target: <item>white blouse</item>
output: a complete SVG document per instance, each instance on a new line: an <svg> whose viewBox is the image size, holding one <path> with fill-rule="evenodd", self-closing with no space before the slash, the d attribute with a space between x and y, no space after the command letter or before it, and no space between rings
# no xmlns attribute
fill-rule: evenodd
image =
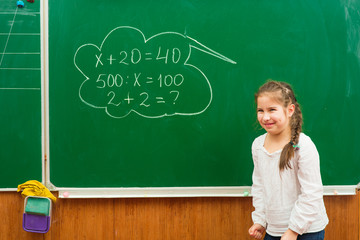
<svg viewBox="0 0 360 240"><path fill-rule="evenodd" d="M252 215L253 222L261 225L265 227L268 234L275 236L281 236L288 228L300 234L320 231L324 229L329 222L323 200L323 187L320 172L319 155L315 145L309 137L301 133L299 140L299 149L295 151L295 155L291 162L291 169L284 169L281 173L278 166L282 149L270 154L264 147L264 142L267 134L262 135L255 139L252 145L252 152L254 165L252 190L254 211Z"/></svg>

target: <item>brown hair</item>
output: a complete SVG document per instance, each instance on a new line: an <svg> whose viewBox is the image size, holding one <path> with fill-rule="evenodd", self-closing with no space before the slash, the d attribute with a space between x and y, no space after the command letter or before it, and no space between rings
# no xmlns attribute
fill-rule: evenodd
<svg viewBox="0 0 360 240"><path fill-rule="evenodd" d="M282 103L284 107L288 107L291 103L295 105L295 110L292 116L290 121L291 133L291 139L289 143L285 145L281 153L279 165L280 171L281 171L287 168L291 168L290 161L294 156L295 150L298 148L294 145L298 144L303 122L302 118L302 114L299 103L297 101L291 86L284 82L280 82L272 80L268 80L265 84L260 87L258 91L255 95L255 101L257 104L257 100L260 95L265 94L271 93L273 97L277 99L281 103Z"/></svg>

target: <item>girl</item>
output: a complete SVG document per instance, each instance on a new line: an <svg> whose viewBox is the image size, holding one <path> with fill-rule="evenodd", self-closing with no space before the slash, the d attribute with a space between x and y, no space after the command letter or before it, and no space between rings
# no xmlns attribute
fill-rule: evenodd
<svg viewBox="0 0 360 240"><path fill-rule="evenodd" d="M299 105L289 84L270 80L261 87L255 95L255 100L257 104L257 119L262 128L268 132L255 139L252 145L252 152L254 165L252 190L254 211L252 217L254 224L249 230L249 235L260 240L266 230L265 240L278 239L284 240L309 239L324 239L324 228L329 223L323 200L323 189L319 164L319 157L316 147L310 138L301 132L302 126L302 115Z"/></svg>

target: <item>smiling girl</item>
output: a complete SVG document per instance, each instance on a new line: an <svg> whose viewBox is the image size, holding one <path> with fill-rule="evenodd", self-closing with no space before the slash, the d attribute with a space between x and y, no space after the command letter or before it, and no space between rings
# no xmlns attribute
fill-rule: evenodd
<svg viewBox="0 0 360 240"><path fill-rule="evenodd" d="M255 139L252 145L252 152L254 165L252 190L254 211L252 217L254 224L249 230L249 235L260 240L266 230L265 240L278 239L284 240L307 239L324 239L324 230L328 221L323 199L323 187L320 172L319 155L315 146L311 139L302 132L302 113L291 86L286 83L271 80L261 86L255 96L257 107L257 120L266 133Z"/></svg>

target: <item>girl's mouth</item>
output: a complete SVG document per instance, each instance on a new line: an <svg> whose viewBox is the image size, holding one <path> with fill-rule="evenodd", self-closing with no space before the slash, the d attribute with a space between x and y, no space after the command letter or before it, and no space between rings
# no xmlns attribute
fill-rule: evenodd
<svg viewBox="0 0 360 240"><path fill-rule="evenodd" d="M266 123L264 124L266 128L272 127L274 124L275 123Z"/></svg>

